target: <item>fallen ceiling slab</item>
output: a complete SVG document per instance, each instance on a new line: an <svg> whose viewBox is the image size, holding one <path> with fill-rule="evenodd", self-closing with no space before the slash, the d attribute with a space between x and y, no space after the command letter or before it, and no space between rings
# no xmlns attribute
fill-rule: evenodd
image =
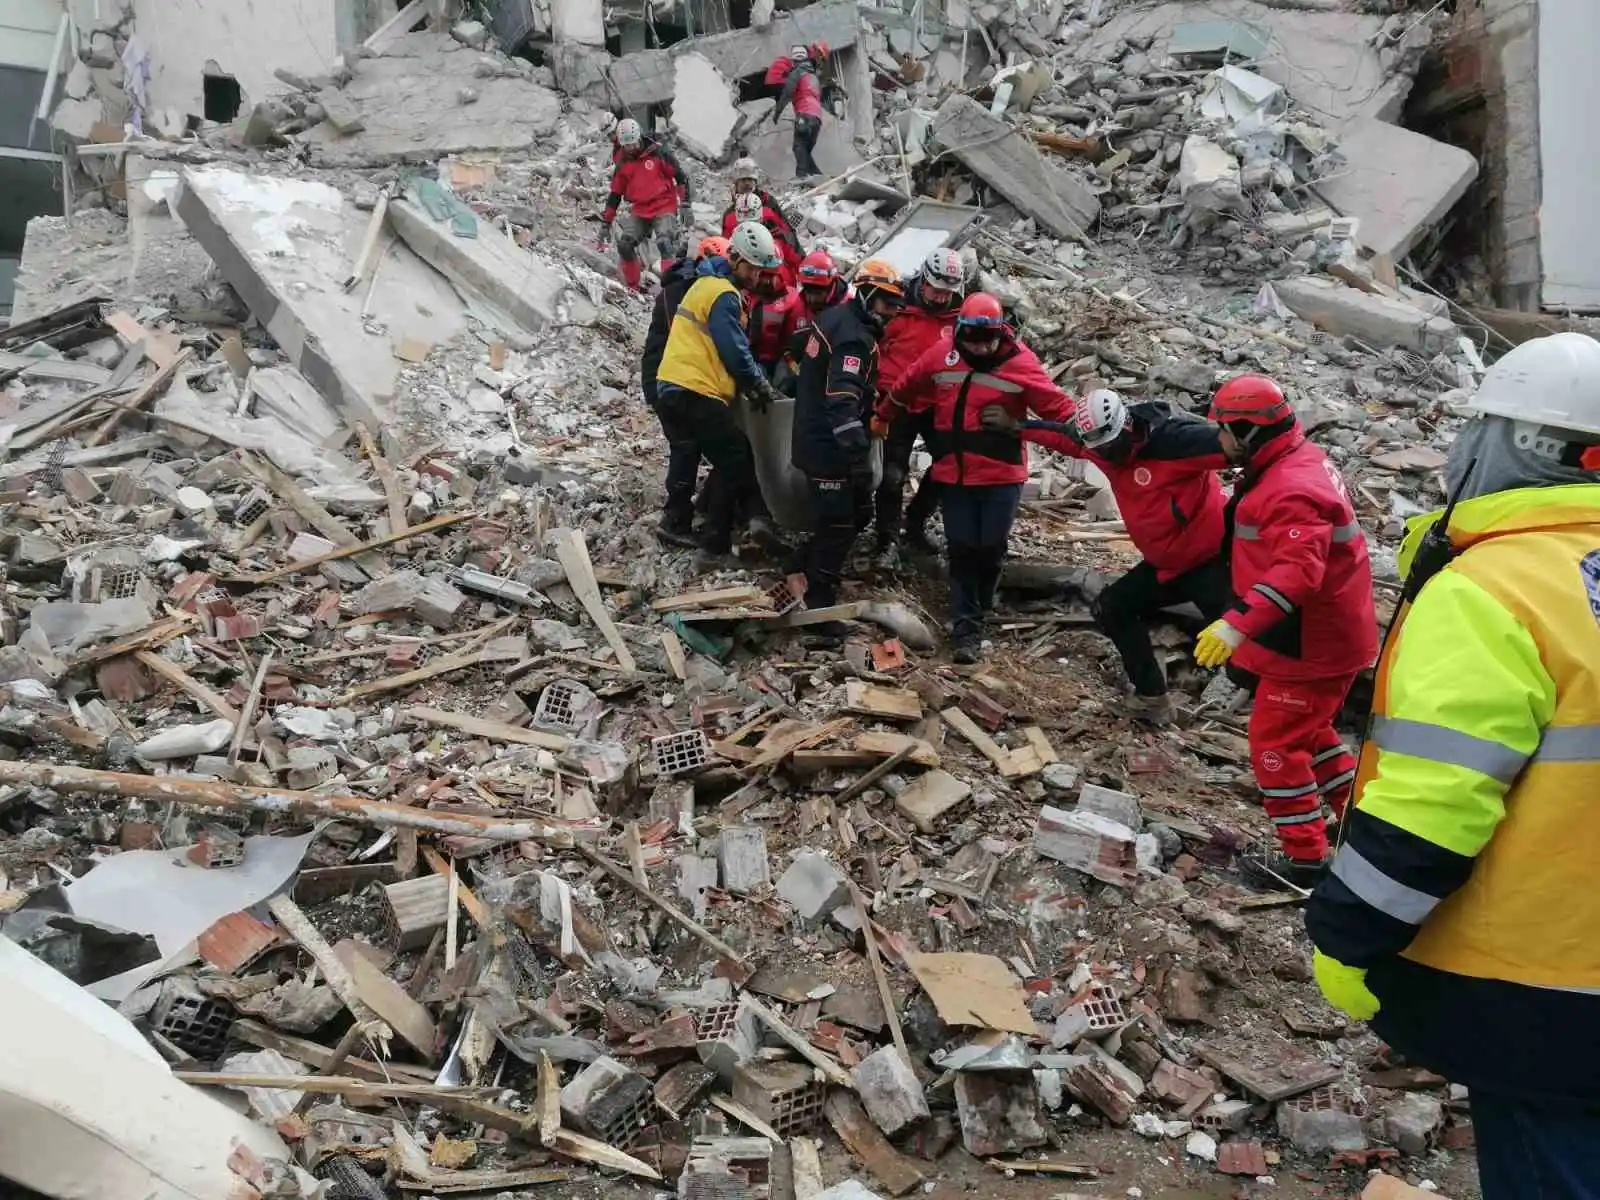
<svg viewBox="0 0 1600 1200"><path fill-rule="evenodd" d="M939 109L932 126L932 139L1024 214L1057 237L1083 239L1099 215L1099 202L1087 185L1047 165L1034 144L971 98L958 94L949 98Z"/></svg>
<svg viewBox="0 0 1600 1200"><path fill-rule="evenodd" d="M727 78L710 60L702 55L690 53L679 56L675 61L675 86L672 123L678 141L691 153L705 160L716 160L722 157L741 116Z"/></svg>

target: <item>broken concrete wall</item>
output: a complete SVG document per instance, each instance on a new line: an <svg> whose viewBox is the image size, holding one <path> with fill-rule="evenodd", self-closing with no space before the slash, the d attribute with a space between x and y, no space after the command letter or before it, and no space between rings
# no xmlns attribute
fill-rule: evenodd
<svg viewBox="0 0 1600 1200"><path fill-rule="evenodd" d="M316 161L330 165L364 165L399 160L434 162L441 156L479 151L522 152L555 130L561 114L561 97L531 81L532 65L522 60L492 59L451 39L428 33L402 35L386 45L382 56L357 62L354 77L338 94L355 108L364 129L344 136L328 121L304 133L303 140L313 145Z"/></svg>
<svg viewBox="0 0 1600 1200"><path fill-rule="evenodd" d="M680 55L674 62L675 84L672 123L677 140L691 153L705 160L714 161L723 157L729 140L741 117L735 94L726 77L706 56L691 53Z"/></svg>
<svg viewBox="0 0 1600 1200"><path fill-rule="evenodd" d="M793 147L793 118L787 115L776 124L764 123L753 133L747 133L740 140L743 151L755 159L767 179L774 183L787 183L795 178ZM825 116L814 156L825 177L834 177L861 163L863 159L853 144L849 126ZM774 101L763 99L742 105L741 110L752 122L770 111Z"/></svg>
<svg viewBox="0 0 1600 1200"><path fill-rule="evenodd" d="M338 8L346 0L275 0L270 4L216 3L212 0L134 0L137 36L149 54L151 71L149 94L152 109L169 108L187 116L204 114L204 77L208 72L234 77L244 94L244 109L283 87L272 74L280 67L308 77L330 73L339 54Z"/></svg>
<svg viewBox="0 0 1600 1200"><path fill-rule="evenodd" d="M555 40L574 42L595 46L604 46L606 38L604 7L601 0L550 0L550 23L551 35Z"/></svg>
<svg viewBox="0 0 1600 1200"><path fill-rule="evenodd" d="M860 29L855 0L822 0L762 29L740 29L685 41L666 49L641 51L621 57L608 64L613 94L602 97L603 102L634 108L672 101L675 87L674 59L685 52L705 56L730 80L764 72L769 62L787 53L792 44L825 41L836 51L855 44ZM570 57L558 54L550 59L561 88L571 94L581 93L587 81L573 76L580 66Z"/></svg>
<svg viewBox="0 0 1600 1200"><path fill-rule="evenodd" d="M1391 78L1374 43L1386 21L1381 17L1350 12L1307 11L1305 5L1274 7L1251 0L1195 0L1125 8L1094 31L1090 42L1097 52L1106 53L1128 37L1152 37L1151 55L1164 54L1186 25L1233 20L1250 26L1269 47L1269 54L1251 68L1285 87L1296 100L1334 128L1355 115L1396 119L1412 82L1408 76Z"/></svg>
<svg viewBox="0 0 1600 1200"><path fill-rule="evenodd" d="M431 344L450 340L466 326L463 307L446 280L400 244L390 249L378 265L370 321L363 317L361 289L346 294L342 286L364 237L369 215L355 210L338 191L319 183L247 175L225 170L187 170L176 202L178 215L226 279L289 356L292 363L346 419L363 421L403 445L407 437L394 409L398 388L397 343L408 338Z"/></svg>

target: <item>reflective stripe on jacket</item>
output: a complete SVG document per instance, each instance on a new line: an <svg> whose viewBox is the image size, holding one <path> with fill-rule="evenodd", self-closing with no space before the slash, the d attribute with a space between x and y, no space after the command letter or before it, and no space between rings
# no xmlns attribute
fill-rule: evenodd
<svg viewBox="0 0 1600 1200"><path fill-rule="evenodd" d="M756 299L749 306L749 336L752 352L764 367L770 368L780 361L788 350L791 340L802 320L804 308L798 289L792 287L776 300Z"/></svg>
<svg viewBox="0 0 1600 1200"><path fill-rule="evenodd" d="M1355 674L1371 664L1378 650L1370 563L1366 542L1339 471L1298 427L1270 442L1254 457L1230 504L1232 524L1231 569L1236 605L1224 618L1247 638L1231 659L1240 669L1264 678L1289 680L1330 678Z"/></svg>
<svg viewBox="0 0 1600 1200"><path fill-rule="evenodd" d="M985 431L981 425L981 410L994 404L1004 408L1019 422L1031 411L1048 420L1065 421L1073 418L1074 404L1052 380L1032 350L1019 340L1013 341L1004 357L980 370L966 362L949 331L900 379L889 401L914 413L930 411L933 425L927 440L936 460L931 471L936 482L970 487L1027 482L1027 455L1020 431L1010 433Z"/></svg>
<svg viewBox="0 0 1600 1200"><path fill-rule="evenodd" d="M736 387L734 379L718 352L710 330L710 311L721 297L730 294L738 296L737 288L728 279L713 275L701 275L682 297L672 322L665 352L657 374L658 385L672 385L728 403L734 398Z"/></svg>

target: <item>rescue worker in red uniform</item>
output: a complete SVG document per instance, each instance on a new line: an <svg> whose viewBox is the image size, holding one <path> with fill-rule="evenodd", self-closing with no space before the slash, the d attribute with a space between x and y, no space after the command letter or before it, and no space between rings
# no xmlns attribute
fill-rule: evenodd
<svg viewBox="0 0 1600 1200"><path fill-rule="evenodd" d="M761 202L763 213L761 217L777 239L799 245L795 224L775 196L767 189L760 186L760 170L754 159L744 156L733 164L733 193L724 215L724 228L728 228L728 218L733 212L733 205L739 196L749 194L757 196Z"/></svg>
<svg viewBox="0 0 1600 1200"><path fill-rule="evenodd" d="M767 206L759 193L747 192L735 196L723 219L724 236L732 236L729 232L739 224L749 221L760 223L769 230L778 246L782 260L785 286L797 286L798 266L804 258L797 237L781 211Z"/></svg>
<svg viewBox="0 0 1600 1200"><path fill-rule="evenodd" d="M851 289L829 253L819 250L808 254L802 262L798 273L800 302L796 322L783 358L773 378L779 390L792 395L808 335L820 315L826 310L849 299Z"/></svg>
<svg viewBox="0 0 1600 1200"><path fill-rule="evenodd" d="M934 345L954 327L961 305L965 279L964 266L958 253L940 248L930 253L908 288L906 304L886 329L880 347L880 376L887 392ZM925 528L938 506L938 488L931 471L924 474L908 512L904 492L914 446L919 435L928 442L928 414L913 416L903 410L885 410L881 417L886 422L883 477L875 496L876 539L874 548L878 567L891 570L899 565L898 546L903 536L916 550L932 552Z"/></svg>
<svg viewBox="0 0 1600 1200"><path fill-rule="evenodd" d="M622 202L626 199L630 210L617 242L620 277L631 290L639 291L643 265L637 254L640 244L654 237L662 268L683 253L681 213L692 200L690 181L671 151L655 137L644 135L638 122L627 118L618 123L614 137L613 161L615 165L608 196L602 215L601 246L608 242Z"/></svg>
<svg viewBox="0 0 1600 1200"><path fill-rule="evenodd" d="M852 299L823 311L809 334L799 369L791 451L791 464L806 476L815 512L815 529L803 555L808 609L835 605L843 573L856 537L871 519L872 473L867 420L877 384L877 340L884 325L903 300L904 290L899 273L883 260L868 260L856 271ZM836 627L821 632L840 633Z"/></svg>
<svg viewBox="0 0 1600 1200"><path fill-rule="evenodd" d="M796 179L804 179L823 174L813 156L821 131L823 112L823 95L816 65L827 59L828 47L824 42L810 45L794 45L787 60L777 59L768 70L766 81L769 86L782 85L782 90L769 118L775 123L786 107L793 105L795 116L793 143Z"/></svg>
<svg viewBox="0 0 1600 1200"><path fill-rule="evenodd" d="M1022 422L1024 439L1093 464L1107 477L1128 534L1143 559L1101 592L1091 607L1096 623L1117 648L1135 693L1127 708L1134 715L1160 725L1170 722L1174 713L1164 674L1153 650L1146 622L1161 608L1192 601L1208 623L1220 617L1233 601L1229 568L1223 553L1225 502L1217 472L1226 467L1218 425L1175 413L1155 403L1127 406L1113 390L1096 389L1077 402L1075 421L1065 425L1039 421Z"/></svg>
<svg viewBox="0 0 1600 1200"><path fill-rule="evenodd" d="M1224 383L1213 396L1209 417L1219 425L1223 454L1244 472L1229 505L1234 606L1199 636L1196 661L1207 668L1229 663L1257 683L1248 732L1253 772L1283 853L1268 864L1273 872L1300 886L1312 886L1321 877L1329 850L1322 804L1341 816L1356 773L1356 761L1333 725L1356 674L1373 662L1378 648L1369 551L1341 475L1322 450L1310 442L1278 384L1262 375L1244 375Z"/></svg>
<svg viewBox="0 0 1600 1200"><path fill-rule="evenodd" d="M748 296L749 320L748 329L752 352L769 377L776 381L778 369L787 354L804 317L804 306L798 286L786 285L783 271L764 272L755 288Z"/></svg>
<svg viewBox="0 0 1600 1200"><path fill-rule="evenodd" d="M973 663L980 659L984 619L993 609L1011 528L1028 474L1026 449L1016 425L1031 411L1046 420L1065 422L1073 418L1073 403L1051 378L1039 360L1006 323L999 299L982 292L970 295L962 305L954 330L926 352L894 386L889 402L914 413L929 411L932 417L933 476L939 484L949 560L953 656L958 663Z"/></svg>

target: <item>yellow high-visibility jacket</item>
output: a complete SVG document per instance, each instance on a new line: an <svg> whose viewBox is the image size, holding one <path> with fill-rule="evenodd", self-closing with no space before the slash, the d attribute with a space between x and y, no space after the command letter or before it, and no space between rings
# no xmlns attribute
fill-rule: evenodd
<svg viewBox="0 0 1600 1200"><path fill-rule="evenodd" d="M712 308L723 295L737 292L735 285L726 278L703 274L691 286L680 302L670 327L668 342L657 376L658 385L668 384L730 403L736 394L736 382L721 358L710 331L710 316Z"/></svg>
<svg viewBox="0 0 1600 1200"><path fill-rule="evenodd" d="M1543 1057L1567 1055L1555 1031L1586 1019L1596 1067L1600 1067L1600 737L1600 484L1516 490L1477 498L1456 507L1448 534L1458 556L1425 586L1400 621L1379 664L1373 718L1340 851L1308 909L1308 928L1319 950L1348 965L1369 969L1369 982L1383 1005L1375 1027L1408 1054L1470 1087L1473 1071L1495 1071L1487 1085L1545 1094ZM1488 1013L1502 1007L1513 1025L1547 1025L1551 1041L1484 1055L1482 1036L1507 1032ZM1403 573L1436 514L1415 521L1400 555ZM1600 1080L1581 1085L1600 1097Z"/></svg>

